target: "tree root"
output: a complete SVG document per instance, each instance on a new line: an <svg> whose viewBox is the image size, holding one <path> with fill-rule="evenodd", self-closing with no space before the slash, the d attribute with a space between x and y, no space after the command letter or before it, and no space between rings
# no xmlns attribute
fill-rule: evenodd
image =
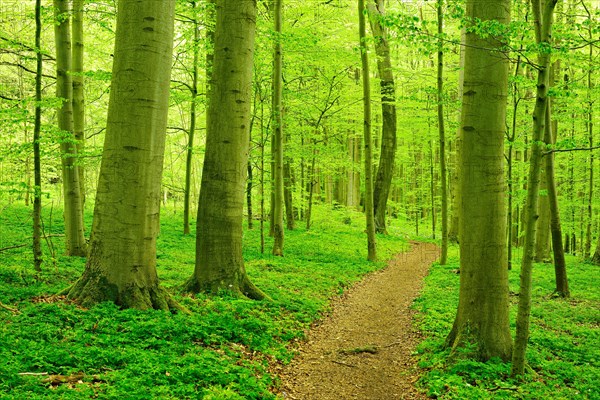
<svg viewBox="0 0 600 400"><path fill-rule="evenodd" d="M82 307L89 308L102 302L109 301L115 303L123 309L132 308L143 310L153 309L173 312L180 311L178 312L190 313L187 309L174 300L168 292L157 284L150 287L141 287L133 283L120 288L116 285L108 282L105 277L90 277L85 275L74 284L58 293L64 295L81 305Z"/></svg>
<svg viewBox="0 0 600 400"><path fill-rule="evenodd" d="M235 283L227 284L227 282L200 282L194 274L182 286L182 291L190 293L205 293L211 295L217 295L220 293L226 293L235 297L242 298L246 298L254 300L266 300L270 302L271 298L253 284L250 280L248 276L244 273L239 283Z"/></svg>

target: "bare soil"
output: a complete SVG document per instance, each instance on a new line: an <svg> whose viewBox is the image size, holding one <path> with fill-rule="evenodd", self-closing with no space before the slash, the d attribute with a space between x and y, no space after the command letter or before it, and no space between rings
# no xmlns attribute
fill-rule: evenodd
<svg viewBox="0 0 600 400"><path fill-rule="evenodd" d="M376 400L401 399L427 399L425 395L417 391L414 384L420 375L413 352L421 337L411 323L415 312L409 307L418 294L430 266L439 257L439 250L436 245L425 243L412 243L411 251L396 256L384 270L371 274L354 286L341 298L334 302L332 313L309 331L306 342L300 344L299 353L290 364L284 367L280 374L281 383L278 394L284 399L319 400L343 400L347 399Z"/></svg>

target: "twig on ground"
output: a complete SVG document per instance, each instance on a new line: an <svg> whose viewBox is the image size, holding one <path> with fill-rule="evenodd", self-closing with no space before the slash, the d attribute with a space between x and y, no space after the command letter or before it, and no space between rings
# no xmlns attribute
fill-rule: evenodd
<svg viewBox="0 0 600 400"><path fill-rule="evenodd" d="M331 362L341 365L353 368L356 368L356 366L351 364L346 363L341 361L333 360L331 360Z"/></svg>
<svg viewBox="0 0 600 400"><path fill-rule="evenodd" d="M18 373L18 375L25 376L46 376L49 374L46 372L37 373L31 372L21 372L23 373Z"/></svg>
<svg viewBox="0 0 600 400"><path fill-rule="evenodd" d="M2 248L0 248L0 252L6 251L7 250L19 248L28 246L30 244L18 244L20 245L15 245Z"/></svg>
<svg viewBox="0 0 600 400"><path fill-rule="evenodd" d="M14 313L19 313L19 310L16 308L14 308L4 304L5 303L0 302L0 308L2 308Z"/></svg>

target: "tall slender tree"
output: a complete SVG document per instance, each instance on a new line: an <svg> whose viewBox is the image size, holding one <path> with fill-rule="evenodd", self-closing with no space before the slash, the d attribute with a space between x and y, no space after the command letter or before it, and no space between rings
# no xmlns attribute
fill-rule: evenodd
<svg viewBox="0 0 600 400"><path fill-rule="evenodd" d="M440 174L441 198L441 242L442 246L441 249L440 264L444 266L447 262L448 246L448 201L447 178L446 153L446 139L444 121L444 112L443 95L444 91L443 80L444 61L443 36L444 33L443 28L444 21L443 6L443 0L437 0L437 7L438 42L437 85L437 105L438 127L439 140Z"/></svg>
<svg viewBox="0 0 600 400"><path fill-rule="evenodd" d="M532 10L534 17L536 40L539 47L537 67L538 71L536 95L536 101L533 113L533 128L526 203L525 208L525 238L521 265L520 288L516 327L516 334L514 350L512 356L512 362L511 375L518 376L523 375L525 362L525 354L529 333L531 302L531 293L532 271L537 224L538 198L542 159L542 146L546 124L548 101L550 59L551 37L554 9L558 0L532 0Z"/></svg>
<svg viewBox="0 0 600 400"><path fill-rule="evenodd" d="M111 301L124 308L155 309L171 309L179 307L159 285L156 269L156 240L159 230L160 193L165 143L172 54L175 0L120 0L118 4L116 36L106 135L98 183L90 245L90 253L83 275L67 293L85 306L104 301Z"/></svg>
<svg viewBox="0 0 600 400"><path fill-rule="evenodd" d="M371 107L369 65L368 60L366 36L365 5L363 0L358 0L359 26L359 46L361 55L362 73L363 101L363 122L365 169L365 205L366 223L368 256L368 260L373 261L377 260L374 212L373 185L372 160Z"/></svg>
<svg viewBox="0 0 600 400"><path fill-rule="evenodd" d="M66 249L67 255L76 256L86 256L87 252L84 234L83 213L83 204L78 166L77 165L77 148L76 139L73 134L73 91L70 17L69 0L54 0L55 20L54 28L56 45L57 97L62 100L58 113L58 126L61 131L61 151L65 233Z"/></svg>
<svg viewBox="0 0 600 400"><path fill-rule="evenodd" d="M509 326L508 301L508 271L506 267L506 211L504 205L505 180L504 175L504 137L508 71L506 59L502 53L505 38L467 27L464 46L465 55L461 121L462 136L460 160L460 274L459 302L455 321L446 343L454 349L473 346L474 357L485 361L495 356L507 361L511 356L512 342ZM510 19L510 0L481 1L477 0L468 0L466 4L467 19L473 23L477 21L507 24Z"/></svg>
<svg viewBox="0 0 600 400"><path fill-rule="evenodd" d="M35 11L35 25L36 23L35 36L36 66L35 91L35 111L33 141L34 163L34 184L33 217L33 245L34 267L37 272L41 271L42 260L41 239L42 232L41 227L41 201L42 197L41 184L41 155L40 146L41 118L42 110L41 108L42 94L43 55L41 49L41 32L42 28L41 9L41 0L36 0Z"/></svg>
<svg viewBox="0 0 600 400"><path fill-rule="evenodd" d="M217 0L213 71L209 96L206 147L198 209L196 247L196 260L194 273L184 286L186 290L194 292L202 291L212 293L223 291L255 299L263 299L265 294L252 284L246 272L242 255L242 231L244 192L248 157L253 58L256 20L256 1L235 2L226 0Z"/></svg>
<svg viewBox="0 0 600 400"><path fill-rule="evenodd" d="M192 81L190 89L191 93L190 116L190 125L188 135L188 140L186 152L186 167L185 176L184 199L184 213L183 218L184 234L190 234L190 225L189 221L190 211L191 181L192 173L193 149L195 136L197 117L198 83L199 70L200 40L199 12L196 1L192 1L192 24L194 31L193 42Z"/></svg>
<svg viewBox="0 0 600 400"><path fill-rule="evenodd" d="M554 257L555 283L555 294L561 297L569 297L570 293L568 285L565 255L564 252L562 231L558 201L558 196L555 176L554 153L549 151L544 157L546 173L546 181L548 202L550 211L550 227L552 243L552 249ZM551 119L552 111L552 99L548 99L546 114L546 127L544 135L544 141L547 147L552 147L556 141L558 122ZM555 86L555 80L556 70L561 68L558 60L551 68L549 81L551 86Z"/></svg>
<svg viewBox="0 0 600 400"><path fill-rule="evenodd" d="M84 79L84 31L83 27L84 11L84 0L73 0L72 5L73 9L72 14L72 73L73 95L72 103L73 105L73 134L77 143L77 153L81 154L84 146L85 114ZM85 202L85 190L84 169L80 161L77 166L82 206Z"/></svg>
<svg viewBox="0 0 600 400"><path fill-rule="evenodd" d="M380 81L382 120L381 151L373 189L373 201L376 229L377 233L386 233L386 216L387 202L389 197L394 169L397 146L397 130L395 85L390 53L387 28L382 24L382 19L385 15L384 0L368 0L369 19L371 30L375 39L375 50L377 57L377 64Z"/></svg>
<svg viewBox="0 0 600 400"><path fill-rule="evenodd" d="M593 149L594 145L594 102L593 93L594 89L593 76L597 61L594 60L594 36L592 20L592 14L585 1L580 1L585 10L588 18L587 24L588 38L588 59L587 80L586 109L586 127L588 138L589 148ZM583 258L587 259L590 258L592 243L593 210L594 188L594 152L590 149L589 153L588 180L586 223L585 243L582 247L583 251Z"/></svg>
<svg viewBox="0 0 600 400"><path fill-rule="evenodd" d="M273 51L273 93L272 100L273 128L273 143L274 153L273 157L274 161L273 165L274 169L274 181L273 198L274 202L271 206L273 210L273 231L274 241L272 253L277 256L283 256L284 238L283 216L284 206L284 170L283 147L284 143L283 136L282 103L282 88L283 84L282 67L282 45L281 41L282 25L282 0L274 0L274 21L275 41Z"/></svg>

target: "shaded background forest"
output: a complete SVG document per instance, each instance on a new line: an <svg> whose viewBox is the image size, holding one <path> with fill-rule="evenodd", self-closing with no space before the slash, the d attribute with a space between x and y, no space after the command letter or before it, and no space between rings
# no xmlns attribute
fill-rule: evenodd
<svg viewBox="0 0 600 400"><path fill-rule="evenodd" d="M361 207L361 142L362 138L360 67L355 28L356 8L344 1L290 2L285 5L283 24L283 120L286 143L284 156L289 168L286 184L291 190L296 218L305 221L309 202L314 201ZM436 9L434 3L390 1L384 22L389 28L389 43L396 88L398 149L387 215L409 221L417 234L439 237L440 190L439 155L437 140L436 60L437 38ZM204 148L207 48L207 3L178 1L167 146L163 182L164 207L179 214L184 209L186 162L190 162L192 217L196 206ZM32 201L32 135L35 56L33 49L33 2L1 2L1 87L0 194L4 203ZM554 59L553 115L557 128L557 150L594 147L598 97L598 8L593 2L566 1L558 4L554 33L556 50ZM85 128L77 163L83 167L86 208L93 203L106 120L115 20L115 2L85 2L84 17L84 62ZM535 68L527 63L534 58L533 34L526 2L516 1L513 8L513 53L507 55L513 62L510 86L511 105L507 119L506 156L513 169L509 187L512 200L513 243L519 244L531 116L535 90ZM268 2L260 2L254 70L253 106L248 190L252 217L257 218L270 210L272 46L274 35ZM560 208L567 249L587 258L593 253L599 229L593 150L556 153ZM44 53L42 160L44 207L61 204L60 143L70 139L56 128L55 61L51 7L44 7L42 46ZM460 2L449 2L445 7L444 50L445 55L444 104L448 149L450 206L456 190L455 143L459 111L460 23L463 13ZM549 213L541 209L537 259L550 258ZM374 162L378 160L382 109L374 104ZM196 109L195 140L191 161L186 158L193 103ZM372 84L373 103L380 102L379 87ZM456 235L455 219L450 218L450 236ZM198 71L197 90L193 86L194 68ZM264 212L260 209L261 198L265 201ZM520 68L514 68L518 56ZM194 65L194 51L199 54Z"/></svg>

